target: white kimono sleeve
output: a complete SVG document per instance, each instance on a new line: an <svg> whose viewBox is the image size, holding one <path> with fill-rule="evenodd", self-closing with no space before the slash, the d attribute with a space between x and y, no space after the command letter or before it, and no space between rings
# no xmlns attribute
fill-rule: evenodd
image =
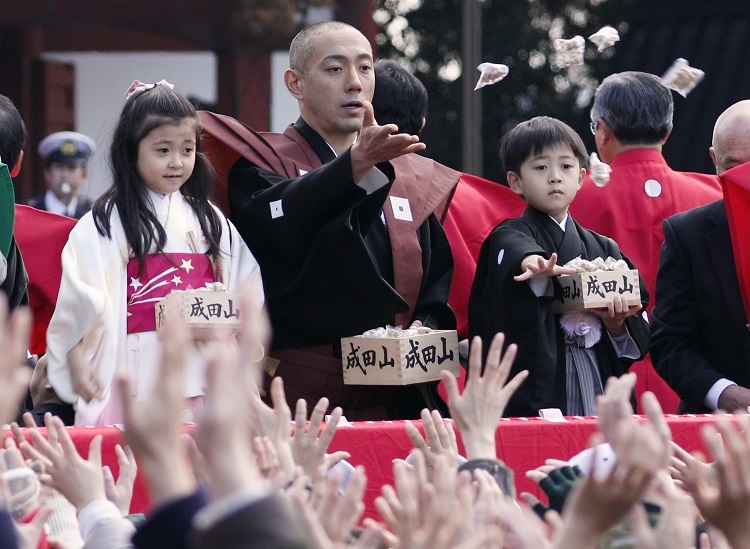
<svg viewBox="0 0 750 549"><path fill-rule="evenodd" d="M67 402L76 402L77 396L73 389L71 375L67 360L67 353L86 336L87 341L83 356L92 366L105 392L102 401L88 403L95 409L104 407L108 400L116 366L123 360L118 355L118 333L126 333L120 329L125 319L122 310L126 261L115 234L111 240L99 234L90 213L82 218L72 230L62 253L62 276L57 303L47 331L48 377L59 397ZM113 216L113 225L119 225L119 221Z"/></svg>

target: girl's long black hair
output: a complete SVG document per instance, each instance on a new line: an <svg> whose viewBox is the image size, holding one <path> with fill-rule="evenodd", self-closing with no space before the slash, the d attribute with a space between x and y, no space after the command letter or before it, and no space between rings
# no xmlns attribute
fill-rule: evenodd
<svg viewBox="0 0 750 549"><path fill-rule="evenodd" d="M139 259L139 270L146 256L154 245L157 253L162 251L166 243L166 233L150 207L146 186L137 170L139 142L153 129L164 124L178 125L187 119L195 121L196 137L196 158L193 173L180 189L196 214L208 247L207 253L213 261L219 258L222 227L218 214L209 202L209 197L213 187L214 171L209 161L200 151L200 121L193 105L184 96L165 85L156 85L150 89L136 93L127 99L114 132L110 153L113 184L93 205L92 213L96 228L101 235L111 239L111 211L116 206L130 249L131 256Z"/></svg>

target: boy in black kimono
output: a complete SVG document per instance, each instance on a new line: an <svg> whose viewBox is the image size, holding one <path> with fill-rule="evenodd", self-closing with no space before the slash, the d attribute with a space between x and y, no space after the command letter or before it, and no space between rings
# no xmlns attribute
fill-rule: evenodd
<svg viewBox="0 0 750 549"><path fill-rule="evenodd" d="M559 408L565 415L595 415L595 396L601 394L607 378L625 373L632 362L642 357L648 347L648 324L639 312L648 303L648 294L641 279L641 305L629 306L620 295L602 309L588 310L577 330L566 335L560 323L561 317L553 312L554 294L560 290L556 277L561 274L574 274L576 270L562 265L579 256L589 260L611 257L625 260L631 268L635 268L612 240L582 227L569 216L568 208L581 186L588 160L584 145L574 130L559 120L547 117L537 117L516 126L501 141L500 156L510 187L529 203L522 216L505 221L495 228L483 244L469 302L469 328L471 336L481 336L483 341L490 341L496 332L505 332L507 344L516 343L519 351L509 378L522 370L529 370L528 378L511 399L505 411L506 416L531 416L546 408Z"/></svg>

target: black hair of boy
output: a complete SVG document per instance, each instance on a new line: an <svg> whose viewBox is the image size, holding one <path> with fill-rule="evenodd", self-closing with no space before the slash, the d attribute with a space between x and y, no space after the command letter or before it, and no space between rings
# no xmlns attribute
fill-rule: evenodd
<svg viewBox="0 0 750 549"><path fill-rule="evenodd" d="M561 145L568 145L582 168L588 168L588 155L584 144L577 132L563 122L555 118L544 116L539 116L520 123L504 135L501 140L499 153L504 173L511 172L520 173L521 166L528 158L542 153L545 149Z"/></svg>
<svg viewBox="0 0 750 549"><path fill-rule="evenodd" d="M374 64L375 78L375 88L372 100L373 109L378 125L396 124L401 132L419 136L427 115L428 103L428 93L421 81L396 62L392 60L379 60Z"/></svg>

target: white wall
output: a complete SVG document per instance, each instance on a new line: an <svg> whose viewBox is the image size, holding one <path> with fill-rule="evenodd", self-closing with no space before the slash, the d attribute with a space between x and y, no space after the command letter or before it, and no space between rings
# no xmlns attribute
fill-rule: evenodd
<svg viewBox="0 0 750 549"><path fill-rule="evenodd" d="M45 59L70 63L75 66L76 79L75 86L76 130L93 138L97 144L97 151L91 162L88 183L81 193L95 199L112 183L107 161L112 133L125 99L125 92L135 79L151 84L165 78L184 94L214 104L217 99L217 72L215 55L211 52L147 52L125 53L81 52L65 52L61 53L45 53Z"/></svg>
<svg viewBox="0 0 750 549"><path fill-rule="evenodd" d="M289 66L289 56L288 51L277 51L272 54L271 61L271 81L272 85L271 104L271 126L270 130L276 132L283 132L285 128L299 117L299 111L296 99L294 99L287 89L285 85L283 77L284 73Z"/></svg>
<svg viewBox="0 0 750 549"><path fill-rule="evenodd" d="M93 138L97 144L97 151L90 164L89 181L81 193L91 198L97 198L112 182L107 160L112 133L125 99L124 93L135 78L148 84L164 79L172 83L182 93L207 103L215 103L217 99L217 57L211 52L144 52L122 53L86 52L47 52L43 58L74 64L76 77L75 88L76 130ZM284 71L288 68L288 51L279 51L271 55L271 131L281 132L290 123L295 121L299 115L296 101L286 89L283 78Z"/></svg>

